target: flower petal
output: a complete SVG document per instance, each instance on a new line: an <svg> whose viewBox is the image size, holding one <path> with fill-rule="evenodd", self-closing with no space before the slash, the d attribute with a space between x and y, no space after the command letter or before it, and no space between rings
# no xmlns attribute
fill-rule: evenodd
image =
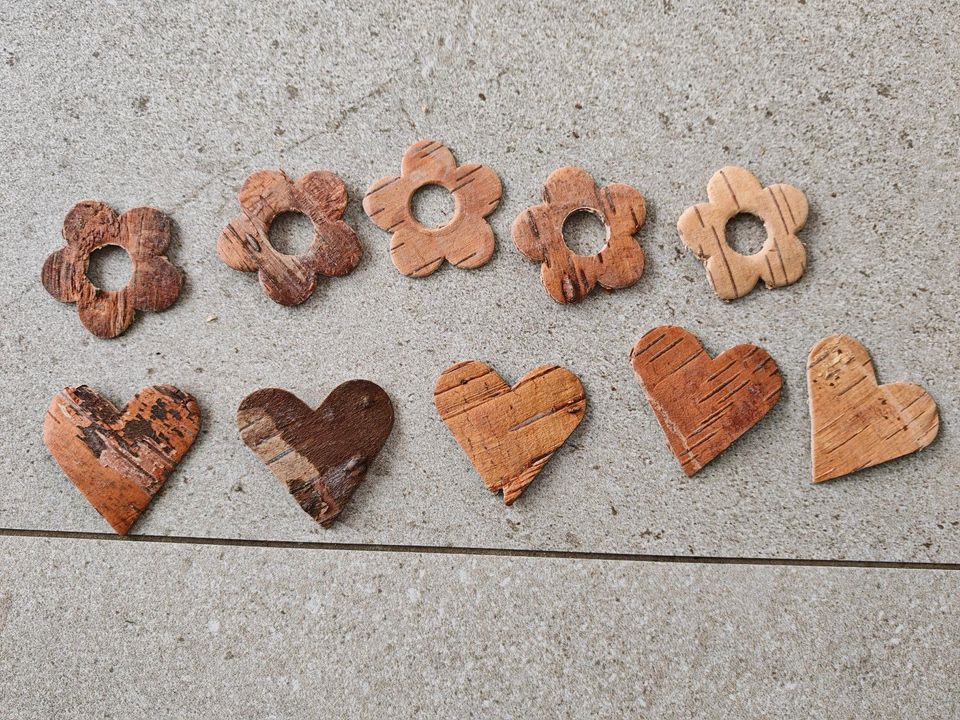
<svg viewBox="0 0 960 720"><path fill-rule="evenodd" d="M265 207L270 209L269 218L263 217L267 221L272 220L274 214L273 207L289 205L289 193L293 186L293 182L282 171L262 170L253 173L246 178L238 195L239 203L242 209L252 216L263 216Z"/></svg>
<svg viewBox="0 0 960 720"><path fill-rule="evenodd" d="M548 205L542 204L525 209L515 220L512 227L512 236L515 244L522 253L531 259L537 261L544 261L547 256L549 247L555 243L555 234L561 231L553 220L552 214Z"/></svg>
<svg viewBox="0 0 960 720"><path fill-rule="evenodd" d="M307 300L316 288L318 277L317 273L304 267L296 257L287 256L287 262L280 262L278 255L271 255L270 260L261 267L258 275L259 281L266 295L279 304L290 306L298 305Z"/></svg>
<svg viewBox="0 0 960 720"><path fill-rule="evenodd" d="M127 289L116 291L106 291L95 288L91 285L80 297L77 304L78 314L83 325L94 334L103 338L113 338L124 332L134 320L134 307Z"/></svg>
<svg viewBox="0 0 960 720"><path fill-rule="evenodd" d="M138 310L157 311L164 310L175 302L181 290L183 279L177 268L165 258L157 256L138 259L134 267L134 274L128 289L133 307Z"/></svg>
<svg viewBox="0 0 960 720"><path fill-rule="evenodd" d="M435 271L444 262L444 254L439 244L432 234L412 226L401 226L391 238L390 251L391 259L396 267L402 274L413 277L424 277Z"/></svg>
<svg viewBox="0 0 960 720"><path fill-rule="evenodd" d="M458 167L451 177L450 182L453 183L450 189L464 213L484 217L492 213L498 204L502 193L502 187L500 179L495 172L488 167L478 164L467 164Z"/></svg>
<svg viewBox="0 0 960 720"><path fill-rule="evenodd" d="M735 166L725 166L715 173L708 182L707 192L710 203L731 217L741 208L733 188L738 187L751 194L762 189L762 185L754 175L744 168Z"/></svg>
<svg viewBox="0 0 960 720"><path fill-rule="evenodd" d="M327 171L317 171L309 173L298 179L294 185L294 192L302 193L305 206L309 206L314 210L332 220L339 220L344 214L348 201L348 194L344 182L336 175Z"/></svg>
<svg viewBox="0 0 960 720"><path fill-rule="evenodd" d="M402 225L412 225L412 219L409 207L414 188L412 184L404 177L383 177L370 185L363 200L363 207L367 215L378 227L389 232L393 232Z"/></svg>
<svg viewBox="0 0 960 720"><path fill-rule="evenodd" d="M552 201L558 205L569 206L580 206L597 208L599 202L597 185L590 174L579 167L567 166L558 169L551 173L544 185L543 194L544 201L548 203Z"/></svg>
<svg viewBox="0 0 960 720"><path fill-rule="evenodd" d="M89 252L96 248L115 240L117 231L117 213L107 205L98 201L87 200L74 205L65 217L62 234L67 244Z"/></svg>
<svg viewBox="0 0 960 720"><path fill-rule="evenodd" d="M401 175L411 181L416 186L441 180L456 168L456 161L450 150L440 143L432 140L421 140L414 144L404 153L401 164Z"/></svg>
<svg viewBox="0 0 960 720"><path fill-rule="evenodd" d="M494 253L495 241L491 226L480 216L464 217L461 221L453 224L449 237L444 237L445 233L441 233L438 243L442 248L447 261L459 268L466 269L475 269L487 263Z"/></svg>
<svg viewBox="0 0 960 720"><path fill-rule="evenodd" d="M310 250L299 258L306 269L328 276L342 276L348 274L355 268L362 258L363 250L355 232L351 227L342 221L321 219L316 225L316 237Z"/></svg>
<svg viewBox="0 0 960 720"><path fill-rule="evenodd" d="M127 250L133 258L144 255L161 255L168 248L172 232L172 221L166 214L157 209L149 207L141 207L128 210L119 217L119 244Z"/></svg>
<svg viewBox="0 0 960 720"><path fill-rule="evenodd" d="M600 192L600 197L602 201L602 212L605 224L609 227L611 236L623 235L631 236L638 230L645 220L645 202L641 193L630 185L616 183L604 187Z"/></svg>
<svg viewBox="0 0 960 720"><path fill-rule="evenodd" d="M261 255L264 251L263 235L246 214L235 217L224 229L217 242L217 252L220 258L230 267L238 271L251 272L256 271L259 267Z"/></svg>
<svg viewBox="0 0 960 720"><path fill-rule="evenodd" d="M62 302L76 302L80 297L83 286L90 284L85 272L84 263L77 258L73 247L69 245L56 251L47 257L42 268L41 277L42 284L51 295Z"/></svg>

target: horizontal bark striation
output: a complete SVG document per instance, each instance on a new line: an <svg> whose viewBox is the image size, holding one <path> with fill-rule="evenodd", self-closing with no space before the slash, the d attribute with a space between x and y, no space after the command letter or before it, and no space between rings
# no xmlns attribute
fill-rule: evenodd
<svg viewBox="0 0 960 720"><path fill-rule="evenodd" d="M475 467L489 490L496 493L502 490L505 504L510 505L518 498L581 421L585 413L586 401L583 386L573 373L557 366L542 366L534 369L511 387L490 367L480 361L467 361L447 368L435 384L434 398L439 414Z"/></svg>
<svg viewBox="0 0 960 720"><path fill-rule="evenodd" d="M776 364L766 351L754 345L739 345L711 359L695 335L678 326L660 326L650 331L637 341L631 354L632 365L673 451L685 473L690 477L716 457L763 417L780 399L781 377Z"/></svg>

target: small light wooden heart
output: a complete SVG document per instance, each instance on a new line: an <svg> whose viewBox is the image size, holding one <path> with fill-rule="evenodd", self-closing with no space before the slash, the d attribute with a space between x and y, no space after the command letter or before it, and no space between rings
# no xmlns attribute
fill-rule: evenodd
<svg viewBox="0 0 960 720"><path fill-rule="evenodd" d="M583 386L577 377L568 370L552 365L541 366L531 371L511 387L489 366L479 361L468 361L446 368L435 385L434 400L440 416L471 461L490 491L495 493L502 490L505 504L510 505L519 497L582 420L586 404Z"/></svg>
<svg viewBox="0 0 960 720"><path fill-rule="evenodd" d="M43 439L52 456L90 503L110 524L118 534L125 535L164 484L174 468L191 446L200 428L200 408L192 396L170 385L158 385L141 389L121 411L88 386L65 388L53 398L44 420Z"/></svg>
<svg viewBox="0 0 960 720"><path fill-rule="evenodd" d="M685 473L690 477L722 452L766 414L780 399L781 377L776 364L766 351L755 345L738 345L711 359L696 336L683 328L675 326L660 326L645 334L635 345L631 354L632 365L673 451Z"/></svg>
<svg viewBox="0 0 960 720"><path fill-rule="evenodd" d="M290 392L277 388L260 389L247 396L238 408L237 423L242 439L285 485L304 511L325 527L330 527L366 475L367 469L384 444L393 427L394 411L389 396L379 385L365 380L351 380L336 387L315 411Z"/></svg>
<svg viewBox="0 0 960 720"><path fill-rule="evenodd" d="M842 334L823 338L814 346L808 358L808 381L812 430L812 452L813 482L819 483L914 452L930 444L939 432L939 418L936 403L927 392L915 384L904 382L878 385L874 368L866 349L854 339Z"/></svg>

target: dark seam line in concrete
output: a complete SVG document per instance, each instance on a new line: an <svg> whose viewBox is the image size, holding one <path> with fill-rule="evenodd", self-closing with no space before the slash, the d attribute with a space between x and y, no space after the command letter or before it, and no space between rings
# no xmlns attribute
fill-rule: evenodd
<svg viewBox="0 0 960 720"><path fill-rule="evenodd" d="M148 543L256 548L369 552L531 558L694 564L716 564L784 567L815 567L960 571L960 563L915 562L742 557L615 553L448 546L372 544L320 542L177 536L137 535L120 536L108 533L0 528L0 537L20 537Z"/></svg>

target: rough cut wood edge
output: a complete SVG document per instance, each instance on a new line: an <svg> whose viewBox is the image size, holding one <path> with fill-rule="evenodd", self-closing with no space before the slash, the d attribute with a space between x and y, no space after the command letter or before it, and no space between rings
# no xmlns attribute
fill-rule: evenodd
<svg viewBox="0 0 960 720"><path fill-rule="evenodd" d="M798 281L806 269L806 250L796 234L805 223L809 211L805 195L795 187L782 183L764 188L753 174L741 167L727 166L718 171L708 182L708 203L695 205L684 212L677 223L682 242L703 261L710 284L721 299L731 300L746 296L761 278L769 289L783 287ZM725 232L728 221L739 213L752 214L763 221L768 236L760 251L748 257L737 252L727 242Z"/></svg>
<svg viewBox="0 0 960 720"><path fill-rule="evenodd" d="M489 167L478 164L458 165L449 149L435 140L420 140L405 151L401 165L401 175L381 178L370 184L363 202L364 211L376 225L391 234L390 253L394 265L402 274L413 277L424 277L433 273L446 261L461 269L474 269L485 265L492 256L495 244L494 234L485 217L492 213L499 203L502 191L500 179ZM449 191L454 201L453 217L441 227L430 228L419 223L413 213L413 197L418 189L428 185L437 185Z"/></svg>
<svg viewBox="0 0 960 720"><path fill-rule="evenodd" d="M589 173L579 167L562 167L550 174L543 188L543 203L524 210L513 223L512 234L515 245L527 257L541 263L541 281L545 289L554 300L561 303L576 303L586 297L597 284L608 290L630 287L642 277L645 260L642 248L634 236L645 220L645 200L637 190L626 184L612 184L599 189ZM598 216L608 229L607 242L598 254L588 256L577 255L566 244L563 234L564 223L570 215L579 211L590 212Z"/></svg>
<svg viewBox="0 0 960 720"><path fill-rule="evenodd" d="M393 429L394 409L387 393L375 383L364 380L351 380L336 387L317 409L313 410L290 392L275 388L256 390L242 401L237 414L237 424L244 442L284 484L305 512L325 527L331 526L366 475L368 469Z"/></svg>
<svg viewBox="0 0 960 720"><path fill-rule="evenodd" d="M540 366L529 372L510 388L491 367L474 359L448 367L438 379L434 392L434 401L440 416L464 451L491 492L503 491L504 504L510 505L520 496L581 421L585 413L586 401L582 384L572 372L554 365Z"/></svg>
<svg viewBox="0 0 960 720"><path fill-rule="evenodd" d="M283 305L292 306L300 304L310 297L316 288L320 276L337 277L350 273L362 259L362 247L354 230L341 220L348 202L346 186L338 176L328 171L311 172L294 181L281 171L257 171L247 178L239 194L241 213L230 222L222 232L217 245L218 256L232 269L247 272L257 272L262 291L273 301ZM307 251L298 255L287 255L275 250L269 239L270 228L277 215L285 212L301 213L310 219L315 231L313 243Z"/></svg>
<svg viewBox="0 0 960 720"><path fill-rule="evenodd" d="M692 476L721 453L769 412L779 400L782 381L777 365L765 350L755 345L738 345L711 359L697 337L685 329L677 326L660 326L650 331L638 340L631 353L631 363L672 450L687 475Z"/></svg>
<svg viewBox="0 0 960 720"><path fill-rule="evenodd" d="M867 351L859 342L846 335L834 335L821 340L811 349L807 366L811 421L811 441L813 482L817 483L836 478L915 452L929 445L938 434L939 416L935 400L921 386L905 382L878 385L874 367Z"/></svg>
<svg viewBox="0 0 960 720"><path fill-rule="evenodd" d="M65 388L54 397L44 419L43 440L54 459L91 504L121 536L126 534L162 487L172 471L192 445L201 427L200 407L192 396L170 385L157 385L141 389L123 409L118 409L88 386Z"/></svg>

